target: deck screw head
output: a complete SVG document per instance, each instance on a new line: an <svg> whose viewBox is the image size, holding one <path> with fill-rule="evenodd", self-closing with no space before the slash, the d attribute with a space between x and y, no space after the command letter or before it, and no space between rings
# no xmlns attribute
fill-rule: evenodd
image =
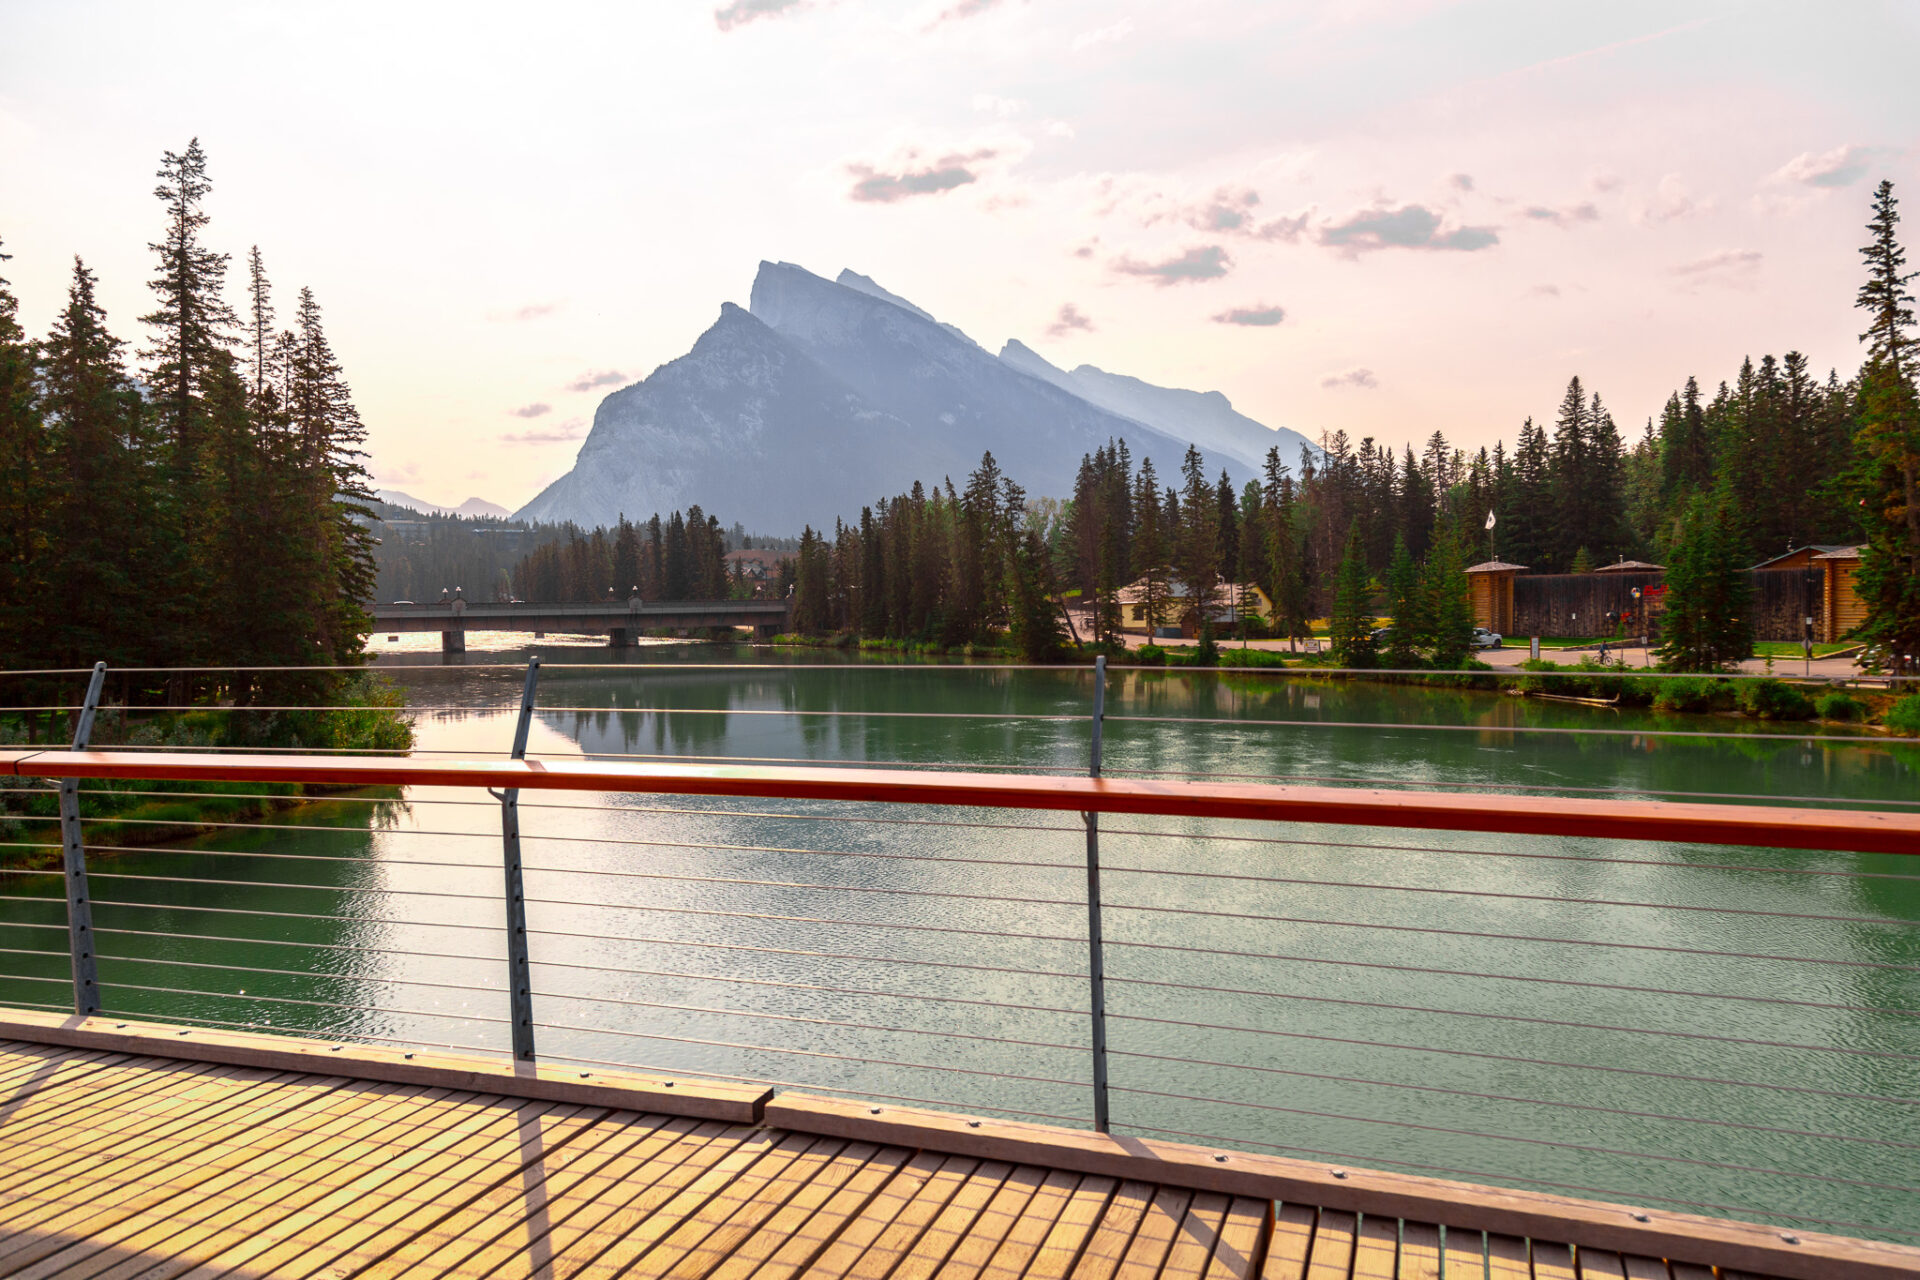
<svg viewBox="0 0 1920 1280"><path fill-rule="evenodd" d="M584 1071L579 1073L579 1078L586 1079L590 1077L590 1073Z"/></svg>
<svg viewBox="0 0 1920 1280"><path fill-rule="evenodd" d="M402 1056L406 1059L409 1060L413 1059L415 1055L411 1052L407 1052Z"/></svg>
<svg viewBox="0 0 1920 1280"><path fill-rule="evenodd" d="M870 1114L879 1115L882 1109L879 1107L872 1107L870 1110Z"/></svg>
<svg viewBox="0 0 1920 1280"><path fill-rule="evenodd" d="M1643 1223L1650 1222L1650 1216L1644 1213L1635 1212L1630 1215L1635 1221Z"/></svg>
<svg viewBox="0 0 1920 1280"><path fill-rule="evenodd" d="M663 1087L668 1088L674 1087L675 1083L674 1081L663 1082Z"/></svg>
<svg viewBox="0 0 1920 1280"><path fill-rule="evenodd" d="M977 1120L971 1120L967 1122L969 1128L981 1128L981 1121Z"/></svg>
<svg viewBox="0 0 1920 1280"><path fill-rule="evenodd" d="M1217 1154L1213 1157L1216 1162L1224 1163L1228 1161L1228 1156L1224 1154Z"/></svg>
<svg viewBox="0 0 1920 1280"><path fill-rule="evenodd" d="M1784 1242L1790 1245L1796 1245L1800 1243L1800 1238L1796 1235L1788 1233L1782 1233L1780 1239Z"/></svg>
<svg viewBox="0 0 1920 1280"><path fill-rule="evenodd" d="M116 1029L125 1029L128 1024L124 1023L116 1024Z"/></svg>
<svg viewBox="0 0 1920 1280"><path fill-rule="evenodd" d="M1336 1169L1329 1169L1329 1173L1337 1179L1345 1179L1349 1176L1346 1170L1334 1168Z"/></svg>

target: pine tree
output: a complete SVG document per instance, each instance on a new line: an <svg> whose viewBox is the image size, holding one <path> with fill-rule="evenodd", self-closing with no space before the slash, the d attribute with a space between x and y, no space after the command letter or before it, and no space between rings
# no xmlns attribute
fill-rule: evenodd
<svg viewBox="0 0 1920 1280"><path fill-rule="evenodd" d="M173 589L159 604L157 620L164 634L154 658L168 664L212 652L214 636L198 606L210 598L218 553L202 515L211 506L205 452L210 428L205 393L218 356L229 346L229 330L238 321L221 294L229 257L205 247L201 235L209 220L202 206L211 189L205 155L195 138L183 153L164 152L155 195L166 207L167 223L162 240L148 246L158 257L158 275L149 283L159 305L141 320L150 327L151 343L139 353L147 359L147 380L156 421L161 432L167 477L156 542L165 555L154 567Z"/></svg>
<svg viewBox="0 0 1920 1280"><path fill-rule="evenodd" d="M1166 622L1170 570L1167 532L1156 472L1151 457L1143 457L1137 474L1133 504L1135 531L1132 559L1139 575L1142 614L1150 633Z"/></svg>
<svg viewBox="0 0 1920 1280"><path fill-rule="evenodd" d="M1351 525L1345 553L1339 567L1330 626L1330 641L1334 660L1343 667L1364 668L1377 666L1371 584L1360 527L1358 520Z"/></svg>
<svg viewBox="0 0 1920 1280"><path fill-rule="evenodd" d="M1465 521L1455 520L1439 529L1421 566L1420 589L1426 631L1423 639L1437 668L1463 667L1472 651L1473 614L1466 568L1472 558L1473 533Z"/></svg>
<svg viewBox="0 0 1920 1280"><path fill-rule="evenodd" d="M1389 667L1404 668L1417 665L1419 661L1418 649L1422 637L1429 632L1417 568L1404 537L1397 534L1386 581L1386 606L1391 618L1386 644L1385 661Z"/></svg>
<svg viewBox="0 0 1920 1280"><path fill-rule="evenodd" d="M38 636L39 617L46 590L44 556L49 534L42 523L47 504L45 434L35 388L37 353L17 321L17 302L6 280L0 278L0 460L0 583L0 652L9 655L9 666L47 666L47 656ZM0 253L0 263L12 256Z"/></svg>
<svg viewBox="0 0 1920 1280"><path fill-rule="evenodd" d="M1862 338L1868 345L1868 362L1862 374L1861 407L1852 480L1867 537L1855 583L1868 610L1865 622L1853 633L1891 655L1894 665L1904 668L1907 655L1920 654L1920 395L1916 395L1912 329L1914 318L1905 253L1897 238L1899 215L1891 183L1883 180L1875 192L1870 243L1861 250L1869 271L1855 303L1872 318Z"/></svg>
<svg viewBox="0 0 1920 1280"><path fill-rule="evenodd" d="M1061 613L1055 601L1049 555L1043 542L1035 531L1029 529L1022 532L1016 542L1011 570L1012 605L1012 640L1024 660L1030 662L1057 662L1069 652L1069 643L1063 626Z"/></svg>
<svg viewBox="0 0 1920 1280"><path fill-rule="evenodd" d="M1220 542L1218 523L1218 496L1205 477L1204 462L1196 446L1189 445L1183 463L1184 488L1179 500L1178 517L1168 523L1177 530L1175 570L1187 593L1187 606L1193 610L1196 627L1208 618L1217 595Z"/></svg>
<svg viewBox="0 0 1920 1280"><path fill-rule="evenodd" d="M1662 665L1670 670L1711 672L1727 669L1753 653L1752 585L1742 567L1747 559L1736 528L1735 499L1725 487L1717 493L1696 498L1681 521L1680 535L1666 573L1667 601L1661 621L1664 639L1659 651Z"/></svg>

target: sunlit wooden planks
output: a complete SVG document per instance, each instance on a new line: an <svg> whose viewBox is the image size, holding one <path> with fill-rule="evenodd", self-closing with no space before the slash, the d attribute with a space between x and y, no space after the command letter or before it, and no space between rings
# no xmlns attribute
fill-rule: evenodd
<svg viewBox="0 0 1920 1280"><path fill-rule="evenodd" d="M1700 1280L1713 1272L1648 1256L1193 1188L771 1124L739 1123L457 1088L0 1041L0 1274L152 1280L269 1274L278 1277L667 1277L673 1280L1530 1280Z"/></svg>

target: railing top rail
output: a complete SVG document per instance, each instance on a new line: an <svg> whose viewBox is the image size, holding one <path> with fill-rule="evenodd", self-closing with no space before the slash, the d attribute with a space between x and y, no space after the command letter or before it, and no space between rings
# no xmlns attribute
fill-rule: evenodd
<svg viewBox="0 0 1920 1280"><path fill-rule="evenodd" d="M1559 836L1573 836L1920 855L1920 815L1910 813L1369 789L853 768L664 763L637 764L573 759L501 760L119 751L21 750L0 750L0 776L195 781L304 782L340 787L397 785L795 799L1150 815Z"/></svg>

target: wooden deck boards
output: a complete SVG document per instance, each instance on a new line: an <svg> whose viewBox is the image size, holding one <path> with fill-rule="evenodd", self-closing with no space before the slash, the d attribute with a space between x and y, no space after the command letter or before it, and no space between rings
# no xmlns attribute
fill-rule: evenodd
<svg viewBox="0 0 1920 1280"><path fill-rule="evenodd" d="M224 1277L664 1277L687 1280L1464 1280L1683 1280L1712 1273L1638 1257L1383 1217L783 1128L447 1088L0 1041L0 1276L159 1280Z"/></svg>

